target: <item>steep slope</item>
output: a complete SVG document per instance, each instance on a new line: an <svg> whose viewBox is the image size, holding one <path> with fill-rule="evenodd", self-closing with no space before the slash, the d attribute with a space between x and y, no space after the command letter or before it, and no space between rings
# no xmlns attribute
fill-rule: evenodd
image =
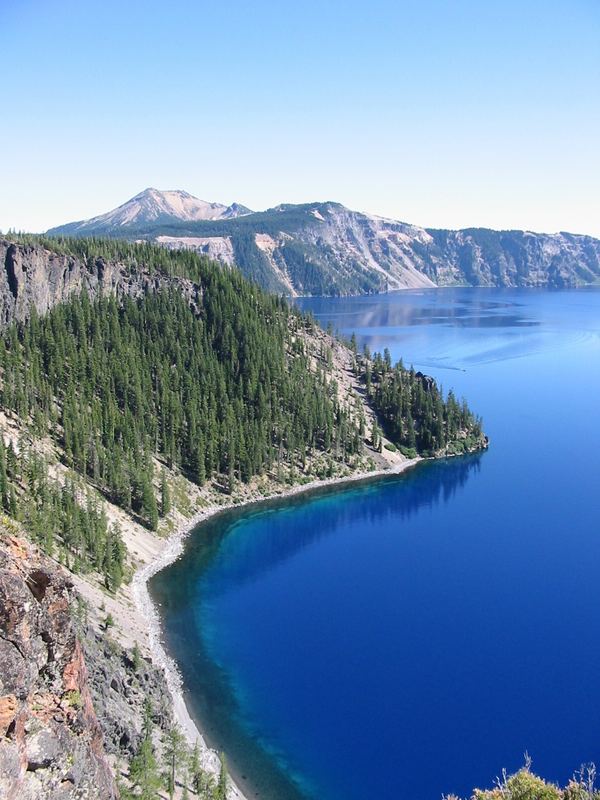
<svg viewBox="0 0 600 800"><path fill-rule="evenodd" d="M566 233L542 234L523 231L496 231L480 228L454 231L432 229L427 232L430 238L425 247L414 246L415 257L420 259L419 268L439 285L465 284L472 286L495 286L499 287L540 286L559 288L594 283L600 279L600 240L589 236Z"/></svg>
<svg viewBox="0 0 600 800"><path fill-rule="evenodd" d="M73 584L67 574L25 540L10 533L14 523L0 519L0 796L17 800L32 800L43 797L49 800L72 800L83 797L101 800L111 800L119 796L104 750L101 731L92 703L83 653L70 612L75 596Z"/></svg>
<svg viewBox="0 0 600 800"><path fill-rule="evenodd" d="M252 212L238 203L227 206L218 203L203 201L184 191L178 190L161 191L154 188L148 188L113 210L85 221L78 221L57 228L52 232L63 235L104 235L120 229L180 221L189 222L205 220L229 219Z"/></svg>
<svg viewBox="0 0 600 800"><path fill-rule="evenodd" d="M193 250L230 265L235 263L246 275L267 289L289 295L351 295L410 288L459 285L508 287L521 286L566 287L600 281L600 240L587 236L566 233L542 234L520 231L495 231L487 229L468 229L457 231L426 229L393 220L352 211L337 203L328 202L299 205L281 205L264 212L229 215L223 212L220 217L184 220L181 216L130 219L119 224L89 222L53 229L49 234L98 235L155 241L167 248Z"/></svg>

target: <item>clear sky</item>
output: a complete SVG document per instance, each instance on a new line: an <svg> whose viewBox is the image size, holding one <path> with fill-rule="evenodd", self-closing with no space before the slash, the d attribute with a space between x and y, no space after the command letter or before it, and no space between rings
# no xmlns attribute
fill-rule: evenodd
<svg viewBox="0 0 600 800"><path fill-rule="evenodd" d="M242 203L258 210L284 202L336 200L350 207L427 226L448 227L483 226L551 231L564 230L600 235L600 0L279 0L196 0L119 0L0 0L0 99L0 229L38 230L107 211L148 186L185 189L202 199Z"/></svg>

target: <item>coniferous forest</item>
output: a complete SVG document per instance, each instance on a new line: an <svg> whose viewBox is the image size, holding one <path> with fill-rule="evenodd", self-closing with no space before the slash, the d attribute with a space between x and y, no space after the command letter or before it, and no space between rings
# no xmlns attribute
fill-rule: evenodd
<svg viewBox="0 0 600 800"><path fill-rule="evenodd" d="M486 440L482 432L481 420L472 413L464 400L459 403L452 390L444 397L443 392L432 378L414 370L405 368L402 361L393 366L387 347L383 355L376 353L372 359L367 347L363 356L357 360L359 374L364 383L369 401L376 412L385 434L408 455L432 456L438 453L459 454L484 446Z"/></svg>

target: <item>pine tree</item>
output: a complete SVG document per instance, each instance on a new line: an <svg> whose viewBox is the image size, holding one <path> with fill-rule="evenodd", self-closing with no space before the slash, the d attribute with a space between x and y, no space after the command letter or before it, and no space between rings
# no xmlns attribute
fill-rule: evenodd
<svg viewBox="0 0 600 800"><path fill-rule="evenodd" d="M4 441L0 434L0 508L2 508L6 511L10 511L9 492L9 487L6 462L6 455Z"/></svg>
<svg viewBox="0 0 600 800"><path fill-rule="evenodd" d="M143 800L156 800L161 783L152 741L150 736L144 736L138 749L130 764L129 777L133 785L138 791L136 796Z"/></svg>
<svg viewBox="0 0 600 800"><path fill-rule="evenodd" d="M200 765L199 748L198 743L196 740L190 756L190 771L193 790L199 797L204 788L204 773Z"/></svg>
<svg viewBox="0 0 600 800"><path fill-rule="evenodd" d="M181 759L184 748L184 738L177 726L173 726L167 733L164 745L164 756L166 772L166 786L170 800L173 800L174 790L175 792L176 771Z"/></svg>
<svg viewBox="0 0 600 800"><path fill-rule="evenodd" d="M371 440L372 446L374 450L379 450L379 444L380 436L379 427L376 419L373 419L372 429L371 436Z"/></svg>
<svg viewBox="0 0 600 800"><path fill-rule="evenodd" d="M136 796L144 800L156 800L158 790L161 784L152 738L153 725L152 720L152 705L147 697L144 703L143 716L142 738L138 749L130 764L129 777L134 787L138 792Z"/></svg>
<svg viewBox="0 0 600 800"><path fill-rule="evenodd" d="M141 655L139 646L137 642L138 641L134 641L134 645L132 651L132 664L134 672L138 673L140 669L141 665Z"/></svg>
<svg viewBox="0 0 600 800"><path fill-rule="evenodd" d="M148 523L148 527L152 530L156 530L158 526L158 511L154 489L149 475L145 474L142 480L142 499L141 504L142 512Z"/></svg>
<svg viewBox="0 0 600 800"><path fill-rule="evenodd" d="M225 756L222 752L220 755L220 769L218 782L216 792L216 800L227 800L228 776L226 765L226 760Z"/></svg>
<svg viewBox="0 0 600 800"><path fill-rule="evenodd" d="M161 473L161 514L163 517L167 515L171 508L171 500L170 491L165 470L163 469Z"/></svg>

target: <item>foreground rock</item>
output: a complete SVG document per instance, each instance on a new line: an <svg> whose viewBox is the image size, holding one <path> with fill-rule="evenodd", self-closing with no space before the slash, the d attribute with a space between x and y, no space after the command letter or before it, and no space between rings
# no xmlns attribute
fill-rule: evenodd
<svg viewBox="0 0 600 800"><path fill-rule="evenodd" d="M93 630L92 626L87 626L82 637L86 664L89 676L89 687L94 706L98 711L100 726L102 730L105 749L110 754L130 760L138 749L142 738L144 701L149 701L152 709L152 720L158 731L167 731L174 723L171 698L163 671L152 664L149 658L139 658L139 664L135 664L131 655L116 642Z"/></svg>
<svg viewBox="0 0 600 800"><path fill-rule="evenodd" d="M79 798L110 800L120 797L104 751L102 732L93 707L83 653L71 614L75 593L71 579L49 559L19 536L3 533L0 545L0 797L12 800L69 800Z"/></svg>

